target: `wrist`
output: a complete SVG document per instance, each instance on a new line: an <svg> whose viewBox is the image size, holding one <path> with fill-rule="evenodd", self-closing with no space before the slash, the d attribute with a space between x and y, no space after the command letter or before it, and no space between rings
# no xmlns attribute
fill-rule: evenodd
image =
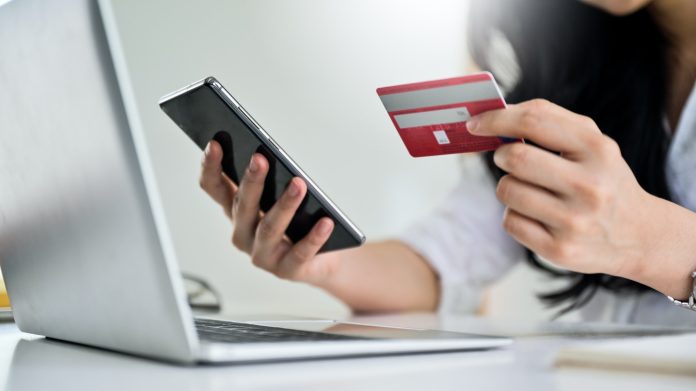
<svg viewBox="0 0 696 391"><path fill-rule="evenodd" d="M641 243L640 255L636 256L633 262L628 261L631 266L623 268L621 276L639 282L675 299L685 299L691 294L693 287L693 279L691 275L696 269L696 214L676 204L650 194L644 210L650 211L638 229L642 234L638 235Z"/></svg>
<svg viewBox="0 0 696 391"><path fill-rule="evenodd" d="M626 236L623 241L623 245L617 255L618 263L611 266L613 268L601 272L632 280L645 284L645 277L653 274L654 261L655 257L657 242L662 240L661 227L656 226L656 216L659 216L664 205L660 202L660 199L646 192L642 192L639 196L639 200L631 203L640 206L631 208L630 212L630 219L624 221L624 230Z"/></svg>
<svg viewBox="0 0 696 391"><path fill-rule="evenodd" d="M345 252L351 250L338 250L317 255L317 257L311 261L317 263L317 268L322 271L319 273L311 273L311 277L303 282L332 293L338 283L338 276Z"/></svg>

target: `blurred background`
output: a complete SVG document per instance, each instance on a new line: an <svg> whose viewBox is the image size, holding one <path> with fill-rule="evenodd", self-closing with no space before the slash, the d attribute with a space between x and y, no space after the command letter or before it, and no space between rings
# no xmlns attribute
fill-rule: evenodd
<svg viewBox="0 0 696 391"><path fill-rule="evenodd" d="M267 0L204 1L164 0L120 0L111 2L118 33L113 49L122 53L122 88L131 121L143 129L180 264L184 271L204 278L221 293L225 313L279 312L289 314L341 317L348 314L347 308L328 294L308 286L284 281L251 266L248 256L235 250L230 243L231 226L219 208L198 188L198 172L201 153L159 109L156 102L162 95L209 75L217 77L356 224L373 240L391 237L438 205L457 180L461 155L415 159L409 156L375 93L376 87L462 75L470 69L466 45L466 0L297 0L289 1ZM492 289L486 302L486 313L531 319L549 316L535 297L535 284L543 277L521 264Z"/></svg>

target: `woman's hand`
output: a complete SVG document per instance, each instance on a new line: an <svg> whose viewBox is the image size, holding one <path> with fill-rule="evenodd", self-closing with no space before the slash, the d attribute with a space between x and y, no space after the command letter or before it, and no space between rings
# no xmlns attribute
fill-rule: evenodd
<svg viewBox="0 0 696 391"><path fill-rule="evenodd" d="M646 239L641 231L650 197L640 186L624 160L616 143L602 133L590 118L575 114L544 100L533 100L501 110L491 111L474 118L467 123L471 134L525 138L538 145L515 143L503 145L494 154L494 163L509 174L499 180L496 192L498 199L507 206L503 224L505 228L515 239L541 256L563 267L578 272L620 275L628 263L641 257Z"/></svg>
<svg viewBox="0 0 696 391"><path fill-rule="evenodd" d="M317 256L317 252L329 237L333 229L333 220L323 217L302 240L293 244L284 233L306 193L306 185L300 177L293 178L288 187L273 207L265 214L260 211L259 204L269 166L268 161L260 154L254 154L238 188L221 170L222 150L217 142L211 141L206 148L202 162L200 185L223 209L234 225L231 240L234 246L251 256L253 264L282 278L319 285L325 284L336 268L340 252L330 252Z"/></svg>
<svg viewBox="0 0 696 391"><path fill-rule="evenodd" d="M649 194L641 188L613 140L602 134L592 119L576 114L543 100L533 100L499 110L484 113L468 121L469 132L476 135L517 137L527 139L538 145L516 143L503 145L494 154L494 163L508 173L497 183L497 197L507 206L503 224L506 230L518 241L541 256L565 268L582 273L604 273L633 279L675 296L686 293L689 286L688 274L696 265L696 255L678 258L671 247L678 248L679 240L693 231L694 214ZM669 265L673 272L670 276L679 280L666 281L668 272L655 267Z"/></svg>
<svg viewBox="0 0 696 391"><path fill-rule="evenodd" d="M299 178L295 177L277 203L265 214L259 211L260 198L269 166L268 162L261 154L255 154L238 187L221 172L222 149L217 142L210 141L203 158L200 185L222 208L233 223L232 243L241 250L251 255L253 264L282 278L309 283L324 289L344 302L356 311L433 311L438 303L439 283L436 273L420 255L399 241L383 241L343 250L316 254L328 238L333 228L333 221L329 218L322 218L303 239L294 244L283 234L306 192L306 184Z"/></svg>

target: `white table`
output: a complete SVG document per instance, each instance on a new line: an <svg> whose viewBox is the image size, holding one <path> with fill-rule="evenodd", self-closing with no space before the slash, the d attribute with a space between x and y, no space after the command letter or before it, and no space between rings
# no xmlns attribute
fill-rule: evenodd
<svg viewBox="0 0 696 391"><path fill-rule="evenodd" d="M368 389L393 390L585 390L696 390L696 378L610 371L554 368L552 364L555 353L564 344L585 342L591 339L555 335L519 337L510 348L488 351L280 363L259 365L182 367L50 340L19 332L13 324L0 324L0 385L9 390L282 390L363 390ZM531 325L465 317L440 317L424 314L406 314L378 317L357 317L357 321L374 321L408 327L425 327L472 332L487 330L493 333L510 330L519 335L596 330L588 325L565 326L553 325ZM623 330L616 326L614 332Z"/></svg>

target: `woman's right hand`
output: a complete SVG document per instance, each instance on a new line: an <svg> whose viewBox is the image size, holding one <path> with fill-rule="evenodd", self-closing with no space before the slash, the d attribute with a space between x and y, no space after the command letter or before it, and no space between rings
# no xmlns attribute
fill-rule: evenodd
<svg viewBox="0 0 696 391"><path fill-rule="evenodd" d="M232 243L237 248L250 255L253 264L281 278L308 283L319 286L325 286L330 278L335 274L339 263L340 251L316 254L329 237L334 227L333 221L326 217L320 219L307 236L293 244L284 233L307 191L305 182L299 177L294 177L274 206L266 214L260 211L260 200L269 166L268 162L262 154L254 153L238 187L222 172L221 164L223 152L219 144L212 140L206 147L202 163L200 182L200 187L219 204L233 223Z"/></svg>

